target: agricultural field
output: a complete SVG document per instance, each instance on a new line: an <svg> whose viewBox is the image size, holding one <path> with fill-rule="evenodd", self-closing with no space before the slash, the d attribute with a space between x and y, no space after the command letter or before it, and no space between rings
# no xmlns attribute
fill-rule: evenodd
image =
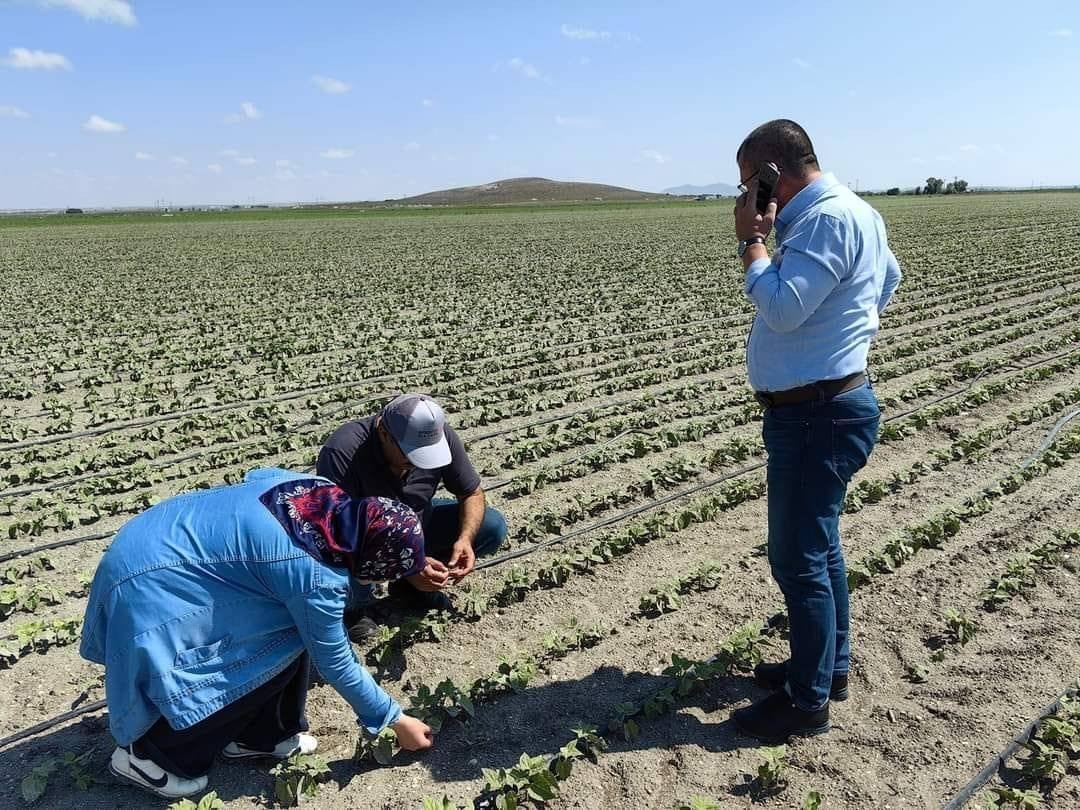
<svg viewBox="0 0 1080 810"><path fill-rule="evenodd" d="M428 391L445 405L511 529L508 560L480 569L455 596L455 612L394 624L358 654L403 706L441 726L432 752L412 757L370 740L358 762L356 723L346 702L324 683L313 686L308 713L329 769L305 805L314 808L492 807L609 808L743 807L914 808L942 806L1080 675L1080 420L1061 422L1080 407L1080 193L877 199L905 275L870 356L883 414L880 444L850 489L842 530L852 589L852 695L833 707L833 732L771 751L736 733L729 713L763 695L747 674L757 660L785 657L783 604L765 560L765 491L759 412L746 382L743 347L751 315L732 245L730 203L611 205L367 215L362 212L0 222L0 756L0 805L21 806L23 789L43 808L165 806L107 776L112 743L102 709L102 671L76 654L89 577L117 527L145 507L178 492L239 480L255 466L310 469L322 439L344 420L373 412L400 390ZM1001 806L1080 807L1080 703L1066 700L1031 752L1022 750L970 801L981 809L998 788ZM275 782L266 764L217 764L209 784L230 809L274 804ZM17 735L68 712L78 713L31 736Z"/></svg>

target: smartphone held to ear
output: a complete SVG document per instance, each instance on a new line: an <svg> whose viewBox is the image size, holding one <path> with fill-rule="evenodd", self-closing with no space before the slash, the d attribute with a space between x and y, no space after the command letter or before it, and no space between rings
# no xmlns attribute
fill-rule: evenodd
<svg viewBox="0 0 1080 810"><path fill-rule="evenodd" d="M756 209L762 216L766 213L769 201L774 197L776 185L780 177L778 168L773 163L762 163L759 168L757 175Z"/></svg>

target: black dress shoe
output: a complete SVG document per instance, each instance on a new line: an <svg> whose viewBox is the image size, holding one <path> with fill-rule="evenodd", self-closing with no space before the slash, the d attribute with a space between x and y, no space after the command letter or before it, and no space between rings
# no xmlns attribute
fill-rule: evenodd
<svg viewBox="0 0 1080 810"><path fill-rule="evenodd" d="M379 624L364 614L358 614L355 616L345 616L345 622L346 630L350 640L356 643L361 644L368 642L378 636L379 632Z"/></svg>
<svg viewBox="0 0 1080 810"><path fill-rule="evenodd" d="M759 663L754 670L754 680L760 687L776 691L783 690L787 681L788 661L776 663ZM848 675L833 675L830 696L830 701L844 701L849 698Z"/></svg>
<svg viewBox="0 0 1080 810"><path fill-rule="evenodd" d="M830 729L828 704L814 712L805 711L794 705L786 692L777 692L748 707L735 711L732 715L739 729L746 734L772 744L784 743L792 736L807 737L827 733Z"/></svg>
<svg viewBox="0 0 1080 810"><path fill-rule="evenodd" d="M424 613L432 611L452 611L452 603L448 596L440 591L427 592L418 590L405 580L397 580L389 585L389 595L401 604L404 608L418 612Z"/></svg>

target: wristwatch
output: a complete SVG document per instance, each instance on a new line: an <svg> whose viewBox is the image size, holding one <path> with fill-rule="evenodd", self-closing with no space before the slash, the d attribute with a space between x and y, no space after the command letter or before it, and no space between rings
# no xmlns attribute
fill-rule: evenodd
<svg viewBox="0 0 1080 810"><path fill-rule="evenodd" d="M749 246L757 244L765 244L767 240L763 237L758 235L759 236L753 236L748 239L739 241L737 247L737 257L741 259Z"/></svg>

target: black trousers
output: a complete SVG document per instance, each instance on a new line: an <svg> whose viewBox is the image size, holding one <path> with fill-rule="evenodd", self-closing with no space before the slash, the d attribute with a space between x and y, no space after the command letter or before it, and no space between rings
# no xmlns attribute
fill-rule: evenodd
<svg viewBox="0 0 1080 810"><path fill-rule="evenodd" d="M208 772L216 755L232 741L259 751L272 751L278 743L299 732L308 730L305 709L310 677L310 660L307 653L303 653L284 670L266 683L188 728L179 731L172 729L164 718L160 718L144 735L133 743L132 752L140 758L148 758L167 771L186 778L196 778Z"/></svg>

